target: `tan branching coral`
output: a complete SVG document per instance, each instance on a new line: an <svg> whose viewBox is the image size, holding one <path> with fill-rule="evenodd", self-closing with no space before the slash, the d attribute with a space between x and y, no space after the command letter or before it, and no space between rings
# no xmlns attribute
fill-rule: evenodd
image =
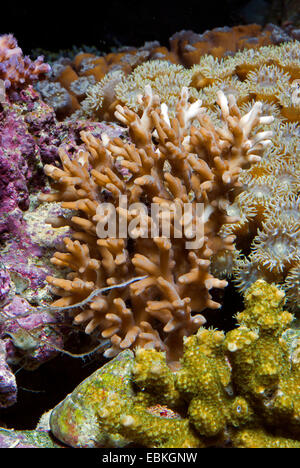
<svg viewBox="0 0 300 468"><path fill-rule="evenodd" d="M91 292L106 286L112 286L142 275L142 279L120 290L112 288L106 296L99 293L85 310L75 312L75 323L85 323L86 332L101 331L102 337L110 340L112 346L104 352L108 358L115 355L125 348L140 346L166 351L169 362L177 361L182 351L182 337L192 335L205 321L200 312L207 308L217 308L221 305L214 301L209 293L212 288L224 288L228 282L215 278L210 271L211 257L219 252L234 250L234 235L220 237L219 230L225 224L236 222L236 218L227 215L226 210L239 186L238 177L242 169L259 160L264 147L269 143L269 132L258 133L251 139L252 128L272 121L272 117L260 117L261 105L258 101L246 115L241 114L233 96L226 97L222 91L218 92L217 100L221 114L222 126L215 127L198 100L189 104L188 88L183 88L176 107L176 118L170 119L167 108L152 91L151 86L146 86L145 95L138 98L142 111L140 115L125 106L117 106L115 116L128 128L132 143L127 143L120 139L110 141L107 135L102 135L102 142L86 132L81 135L88 151L80 151L71 158L64 150L60 150L62 168L49 165L45 166L45 173L53 179L53 192L41 197L43 201L61 201L63 208L78 210L79 214L70 218L74 230L73 239L65 239L66 251L56 253L52 260L54 264L71 269L66 279L47 277L60 297L53 305L58 306L73 305L85 299ZM110 218L109 208L102 209L104 202L109 202L116 214L115 233L108 236L103 235ZM153 204L161 211L153 234L153 219L149 211ZM124 221L133 225L130 235L120 236L120 228ZM162 222L168 215L169 234L164 232ZM189 213L184 212L184 204L189 206ZM132 203L143 203L143 209L138 207ZM123 196L131 206L123 205ZM200 204L203 210L198 212Z"/></svg>

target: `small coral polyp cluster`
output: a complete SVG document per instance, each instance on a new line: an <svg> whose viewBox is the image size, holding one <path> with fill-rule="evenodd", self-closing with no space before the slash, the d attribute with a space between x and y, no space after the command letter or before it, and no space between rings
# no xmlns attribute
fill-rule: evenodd
<svg viewBox="0 0 300 468"><path fill-rule="evenodd" d="M180 370L172 373L167 365L165 353L148 349L137 349L135 353L127 351L95 373L53 410L51 417L51 429L58 439L74 447L109 446L123 446L131 442L148 447L172 447L181 448L221 446L244 448L300 448L300 406L299 387L300 383L299 340L295 344L293 353L284 337L293 319L293 315L283 309L285 292L259 279L245 294L245 310L237 315L238 327L225 335L222 331L200 328L196 334L184 339L184 351ZM69 411L76 405L76 412Z"/></svg>
<svg viewBox="0 0 300 468"><path fill-rule="evenodd" d="M242 169L259 160L259 155L268 143L269 132L258 133L251 140L251 133L254 127L273 121L272 117L260 117L262 106L258 101L247 114L241 114L232 95L227 99L221 91L218 96L222 122L222 127L215 127L199 101L188 103L188 89L183 88L176 107L176 117L170 120L166 107L152 91L150 87L146 87L144 98L140 96L141 116L127 107L117 106L116 117L129 128L131 144L119 139L111 140L105 135L99 141L87 133L81 134L88 152L79 152L70 158L64 150L60 152L62 169L49 164L45 166L46 174L54 181L52 193L40 196L43 201L62 201L62 207L80 211L78 216L72 216L71 221L74 230L73 239L65 239L66 253L56 253L52 260L55 265L72 269L66 279L48 277L48 281L55 287L55 292L63 297L52 305L64 307L81 302L93 292L104 287L116 285L144 274L144 278L120 290L113 288L106 296L100 291L88 307L76 314L75 323L85 322L87 333L100 329L103 338L110 339L111 347L104 353L109 358L126 348L141 346L166 351L170 363L179 359L182 347L182 338L195 332L206 321L200 312L206 308L219 308L219 304L213 301L209 292L213 288L224 288L228 283L215 277L210 272L211 257L221 251L232 251L234 247L234 236L219 236L222 225L237 221L234 217L227 216L226 211L232 200L236 189L240 187L238 177ZM127 196L128 204L143 202L148 208L153 202L160 207L187 204L191 207L189 229L177 235L178 226L182 221L176 213L170 216L170 237L166 237L160 229L154 238L151 232L151 221L148 211L130 210L121 206L121 195ZM97 224L106 225L106 214L99 215L98 207L104 201L110 201L122 217L136 223L134 238L100 238ZM199 220L203 225L203 234L200 243L187 248L187 241L195 236ZM203 205L203 217L198 219L197 204ZM60 226L64 220L56 220Z"/></svg>

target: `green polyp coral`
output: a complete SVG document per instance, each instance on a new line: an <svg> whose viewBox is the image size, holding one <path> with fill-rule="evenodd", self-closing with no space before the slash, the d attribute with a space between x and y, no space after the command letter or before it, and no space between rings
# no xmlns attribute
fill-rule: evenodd
<svg viewBox="0 0 300 468"><path fill-rule="evenodd" d="M297 333L295 339L291 339L290 326L294 316L283 309L285 298L284 291L259 279L245 293L245 310L237 314L238 327L226 333L217 330L200 328L197 333L185 339L183 356L180 369L175 372L168 367L164 353L151 349L138 349L134 352L126 350L85 381L52 412L52 432L62 441L74 446L83 446L60 429L71 419L76 428L76 412L80 406L79 427L83 428L82 420L83 408L94 426L89 438L97 446L114 435L114 443L119 446L129 442L148 447L202 447L217 446L275 448L300 447L300 362L299 358L300 342Z"/></svg>
<svg viewBox="0 0 300 468"><path fill-rule="evenodd" d="M280 430L284 427L289 433L299 439L300 433L300 366L296 359L290 356L288 343L282 337L283 332L288 329L293 319L293 315L283 310L282 305L285 293L259 279L249 290L245 297L246 309L237 315L237 319L240 324L239 328L228 333L224 342L226 351L232 367L232 378L237 392L245 397L255 411L258 421L262 420L269 427Z"/></svg>

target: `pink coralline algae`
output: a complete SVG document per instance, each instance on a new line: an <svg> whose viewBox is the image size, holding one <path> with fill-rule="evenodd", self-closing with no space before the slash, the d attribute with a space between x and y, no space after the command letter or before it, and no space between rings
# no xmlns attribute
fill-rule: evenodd
<svg viewBox="0 0 300 468"><path fill-rule="evenodd" d="M16 39L10 34L6 35L0 36L0 77L4 82L6 89L19 89L38 80L42 76L49 72L51 68L48 64L43 63L43 57L39 56L34 62L27 56L24 57L22 51L18 46Z"/></svg>

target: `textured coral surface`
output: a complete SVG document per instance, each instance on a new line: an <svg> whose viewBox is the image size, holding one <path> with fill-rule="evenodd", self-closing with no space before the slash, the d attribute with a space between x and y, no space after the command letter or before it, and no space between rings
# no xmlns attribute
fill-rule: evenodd
<svg viewBox="0 0 300 468"><path fill-rule="evenodd" d="M285 29L279 27L273 24L269 24L263 27L257 24L218 28L199 34L189 30L184 30L174 34L169 40L169 47L163 46L157 41L147 42L141 48L123 47L115 52L104 54L99 51L89 48L76 54L76 51L63 51L59 54L47 54L52 66L46 81L38 84L39 89L46 102L53 106L60 119L73 113L78 110L86 110L91 100L90 93L94 97L96 92L99 96L96 100L98 114L103 118L112 117L111 106L116 99L114 87L143 63L156 60L188 67L198 64L201 58L207 54L220 58L233 55L237 52L244 49L256 49L262 46L275 45L295 39L299 39L299 31L291 25ZM89 89L95 84L95 92ZM73 117L78 115L77 111Z"/></svg>
<svg viewBox="0 0 300 468"><path fill-rule="evenodd" d="M125 351L83 382L59 405L51 412L50 425L53 434L61 441L74 447L123 446L130 441L148 447L200 447L219 446L269 448L300 447L299 400L300 371L299 362L299 339L293 353L289 354L289 348L282 336L293 320L293 315L283 309L284 293L280 290L259 279L245 294L245 310L237 315L238 327L226 334L220 331L200 328L196 334L185 339L183 356L180 369L173 374L167 366L165 353L147 349L138 349L134 354L130 351Z"/></svg>

